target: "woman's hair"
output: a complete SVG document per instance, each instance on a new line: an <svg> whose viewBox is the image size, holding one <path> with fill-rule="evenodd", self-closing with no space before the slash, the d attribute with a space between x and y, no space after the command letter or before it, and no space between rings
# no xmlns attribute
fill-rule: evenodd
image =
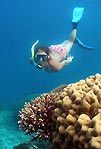
<svg viewBox="0 0 101 149"><path fill-rule="evenodd" d="M42 50L43 51L48 55L49 55L50 49L48 47L44 46L38 46L35 50L35 56L38 52L38 50Z"/></svg>

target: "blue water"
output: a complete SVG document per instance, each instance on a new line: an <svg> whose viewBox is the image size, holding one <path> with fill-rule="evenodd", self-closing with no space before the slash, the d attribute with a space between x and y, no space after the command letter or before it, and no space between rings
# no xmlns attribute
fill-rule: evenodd
<svg viewBox="0 0 101 149"><path fill-rule="evenodd" d="M11 103L15 101L18 101L25 96L34 93L39 93L48 92L59 85L66 84L78 81L89 76L98 72L101 73L101 60L100 56L101 54L100 43L101 27L100 29L101 23L100 25L101 16L100 14L101 4L100 0L83 0L79 1L73 0L69 1L65 0L53 0L49 1L45 0L12 0L6 1L8 0L0 1L0 69L1 67L0 74L0 103ZM40 40L40 44L49 45L53 44L57 44L67 39L68 39L69 35L71 31L71 27L72 9L77 6L84 7L85 9L83 17L80 23L79 22L77 37L78 37L87 44L97 47L95 51L91 51L83 50L74 45L71 51L71 55L74 55L74 59L72 63L67 67L66 67L61 71L57 73L53 74L48 74L48 73L37 70L37 68L32 66L29 64L30 50L32 44L38 39Z"/></svg>
<svg viewBox="0 0 101 149"><path fill-rule="evenodd" d="M97 73L101 73L101 50L100 46L101 40L100 34L101 36L101 17L100 13L101 7L101 0L40 0L4 0L0 2L0 110L7 105L18 105L23 98L32 94L42 93L49 92L55 88L61 85L76 82L89 76ZM38 39L40 40L40 45L46 45L57 44L62 42L68 39L72 28L71 25L72 13L74 6L85 7L84 13L82 19L79 24L78 28L77 37L81 40L88 45L94 46L97 49L94 51L84 50L74 45L70 54L74 56L73 62L58 73L50 74L38 69L35 67L29 64L29 59L31 55L30 50L32 44ZM5 148L10 149L10 145L10 141L13 142L11 138L16 138L16 134L17 128L15 131L8 132L8 128L6 128L5 123L7 117L13 117L12 120L7 119L13 124L14 122L13 118L17 116L15 115L12 116L12 112L14 115L14 111L4 111L0 114L0 127L2 124L2 128L0 130L0 137L6 143L5 139L9 141L7 145L0 148L5 149ZM6 138L7 132L13 136L10 136ZM6 136L3 139L1 136ZM13 109L17 110L14 106ZM15 144L19 142L19 139ZM19 131L19 136L21 136L20 133Z"/></svg>
<svg viewBox="0 0 101 149"><path fill-rule="evenodd" d="M100 29L101 23L100 25L101 16L100 14L101 4L100 0L83 0L79 1L73 0L69 1L65 0L53 0L49 1L45 0L12 0L6 1L8 0L0 1L0 69L1 67L0 74L0 103L11 103L15 101L18 101L25 96L34 93L39 93L48 92L59 85L66 84L78 81L89 76L98 72L101 73L101 60L100 56L101 54L100 43L101 27ZM40 40L40 44L49 45L53 44L57 44L67 39L68 39L71 29L72 9L77 6L84 7L85 9L83 17L80 23L79 22L77 37L78 37L87 44L97 47L95 51L91 51L83 50L74 45L71 51L71 55L74 55L74 59L72 63L67 67L66 67L61 71L57 73L53 74L48 74L48 73L37 70L37 68L32 66L29 64L30 50L32 44L38 39Z"/></svg>

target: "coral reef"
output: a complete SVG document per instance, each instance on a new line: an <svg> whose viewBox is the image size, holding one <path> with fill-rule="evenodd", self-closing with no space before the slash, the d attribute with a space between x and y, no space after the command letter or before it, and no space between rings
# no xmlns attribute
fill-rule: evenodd
<svg viewBox="0 0 101 149"><path fill-rule="evenodd" d="M18 122L21 129L22 128L26 133L27 134L31 134L35 132L37 133L37 138L49 139L52 143L53 147L53 149L101 149L101 74L97 74L89 77L84 80L80 80L79 82L63 86L54 90L50 93L48 94L44 94L40 97L38 97L30 103L25 103L25 106L20 113L21 120Z"/></svg>
<svg viewBox="0 0 101 149"><path fill-rule="evenodd" d="M19 115L21 118L22 119L18 121L19 127L23 130L24 130L26 134L28 134L32 135L32 140L42 139L46 139L50 140L51 138L54 127L54 124L52 122L52 112L54 108L54 102L56 95L53 93L49 93L51 94L44 94L40 96L42 97L38 97L31 101L33 102L29 103L31 102L25 103L24 107L25 108L20 111L19 110Z"/></svg>
<svg viewBox="0 0 101 149"><path fill-rule="evenodd" d="M101 149L101 75L99 74L94 75L96 76L91 76L88 78L84 80L80 80L79 82L72 84L71 84L66 87L60 92L55 101L55 107L53 115L53 120L56 125L55 132L54 130L52 143L54 149Z"/></svg>

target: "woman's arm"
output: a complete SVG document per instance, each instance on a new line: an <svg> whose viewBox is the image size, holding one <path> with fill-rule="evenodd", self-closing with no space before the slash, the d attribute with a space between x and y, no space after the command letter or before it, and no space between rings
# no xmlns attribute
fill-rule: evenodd
<svg viewBox="0 0 101 149"><path fill-rule="evenodd" d="M65 60L62 60L64 61L57 63L59 62L51 60L50 59L49 64L55 71L60 71L63 67L67 65L71 62L72 62L73 56L67 56L69 57Z"/></svg>

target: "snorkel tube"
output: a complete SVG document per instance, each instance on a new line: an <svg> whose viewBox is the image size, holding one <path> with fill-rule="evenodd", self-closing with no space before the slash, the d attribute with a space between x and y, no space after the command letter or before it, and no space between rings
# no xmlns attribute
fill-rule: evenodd
<svg viewBox="0 0 101 149"><path fill-rule="evenodd" d="M32 45L31 50L31 57L33 61L34 59L34 47L38 44L39 40L38 40Z"/></svg>
<svg viewBox="0 0 101 149"><path fill-rule="evenodd" d="M39 40L38 40L32 45L31 50L31 57L29 61L32 65L33 64L34 58L34 54L35 46L38 44Z"/></svg>
<svg viewBox="0 0 101 149"><path fill-rule="evenodd" d="M34 50L35 52L35 47L39 42L39 40L38 40L32 45L31 50L31 56L30 60L29 60L32 65L34 64L35 65L40 69L44 69L43 68L41 65L37 64L34 63L35 55Z"/></svg>

